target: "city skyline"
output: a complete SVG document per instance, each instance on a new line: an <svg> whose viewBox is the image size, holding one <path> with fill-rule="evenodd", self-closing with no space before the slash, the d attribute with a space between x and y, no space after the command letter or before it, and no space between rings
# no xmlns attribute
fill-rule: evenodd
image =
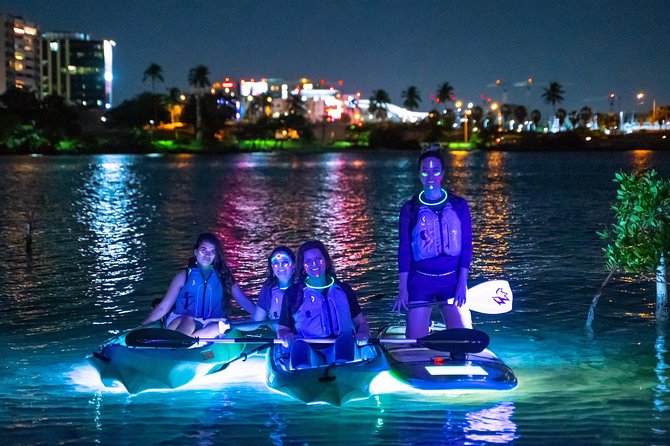
<svg viewBox="0 0 670 446"><path fill-rule="evenodd" d="M509 102L540 109L543 115L552 110L540 97L549 82L559 82L565 90L563 108L571 110L590 105L596 113L623 110L642 112L650 110L654 100L657 106L670 105L669 45L670 29L665 21L670 14L670 3L637 2L634 9L624 1L558 2L510 2L476 1L466 3L427 1L406 8L407 2L389 1L321 3L299 1L246 5L242 2L164 1L158 11L145 1L59 1L23 0L21 4L0 0L0 12L20 16L37 24L41 32L68 31L89 33L95 38L116 40L114 59L114 105L152 88L149 82L142 83L143 72L152 62L161 65L165 82L157 84L157 92L172 87L188 90L187 70L201 63L209 68L211 80L269 77L325 79L331 82L343 81L342 91L369 97L376 88L388 91L394 104L402 104L401 92L411 85L417 86L423 99L420 109L426 111L436 106L429 98L445 80L454 87L456 98L481 105L481 96L500 103L505 95ZM611 107L609 93L618 95ZM638 93L645 94L641 102L636 99Z"/></svg>

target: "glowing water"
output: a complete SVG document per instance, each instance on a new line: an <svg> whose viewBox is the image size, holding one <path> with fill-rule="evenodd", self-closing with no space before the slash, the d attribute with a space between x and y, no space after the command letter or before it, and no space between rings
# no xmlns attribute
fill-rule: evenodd
<svg viewBox="0 0 670 446"><path fill-rule="evenodd" d="M326 406L305 406L266 389L262 358L236 363L223 373L173 392L147 392L132 397L120 389L103 388L85 358L103 340L139 324L153 299L162 296L176 270L182 266L198 233L207 230L220 234L240 285L255 296L263 279L266 257L277 243L296 247L307 238L321 238L331 249L340 276L355 286L373 328L398 320L390 311L397 290L396 273L397 214L401 203L419 190L414 153L313 155L261 154L220 157L0 157L0 265L2 340L0 347L0 437L7 444L101 443L106 444L360 444L670 444L670 406L667 328L654 322L655 285L622 278L606 289L596 315L593 339L583 329L590 300L605 276L600 241L594 232L611 221L615 185L611 181L616 170L653 167L670 178L670 154L645 152L548 154L458 153L445 155L449 190L470 200L475 236L471 284L500 277L509 280L515 293L514 312L500 315L474 315L475 325L491 336L490 348L516 372L520 386L512 392L467 394L402 392L382 376L373 384L378 395L339 409ZM32 255L26 255L22 231L29 211L35 211Z"/></svg>

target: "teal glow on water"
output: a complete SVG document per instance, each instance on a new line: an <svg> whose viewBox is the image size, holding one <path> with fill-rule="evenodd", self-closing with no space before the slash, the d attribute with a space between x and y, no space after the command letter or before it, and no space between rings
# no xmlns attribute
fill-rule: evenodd
<svg viewBox="0 0 670 446"><path fill-rule="evenodd" d="M322 238L330 248L340 275L353 285L374 328L399 319L390 312L396 293L397 218L400 204L419 189L414 154L397 152L307 155L259 154L212 157L152 157L117 155L82 157L0 157L0 284L2 332L0 347L0 438L11 444L276 444L567 444L670 444L670 406L667 327L658 327L654 320L655 284L623 278L606 289L598 308L593 337L586 335L584 324L590 302L605 276L600 240L594 232L611 221L615 170L654 167L665 177L670 177L670 154L637 151L613 153L453 153L447 155L449 189L469 199L474 221L474 256L470 284L499 277L509 280L515 293L514 312L501 315L475 315L475 325L491 335L491 349L516 372L520 384L516 390L497 394L429 395L391 392L382 382L378 395L339 409L326 406L306 406L269 391L264 384L263 362L257 357L205 383L172 392L148 392L133 397L119 390L104 389L84 358L103 340L140 322L153 299L162 296L176 270L182 266L198 233L208 230L220 234L239 283L254 299L263 279L266 256L275 244L297 245L309 238ZM29 211L34 211L33 252L26 254L23 230ZM380 292L389 295L382 299L369 299Z"/></svg>

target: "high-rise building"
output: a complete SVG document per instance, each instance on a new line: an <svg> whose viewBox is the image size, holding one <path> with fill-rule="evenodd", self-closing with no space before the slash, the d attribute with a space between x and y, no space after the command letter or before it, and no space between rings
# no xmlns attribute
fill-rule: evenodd
<svg viewBox="0 0 670 446"><path fill-rule="evenodd" d="M4 94L9 89L15 88L38 93L40 88L39 82L40 76L40 39L38 30L36 26L20 17L6 14L0 14L0 94Z"/></svg>
<svg viewBox="0 0 670 446"><path fill-rule="evenodd" d="M64 97L68 102L87 109L99 109L112 108L112 49L116 44L110 40L91 40L89 35L82 33L63 33L49 32L42 35L42 52L41 93L42 97L55 94Z"/></svg>

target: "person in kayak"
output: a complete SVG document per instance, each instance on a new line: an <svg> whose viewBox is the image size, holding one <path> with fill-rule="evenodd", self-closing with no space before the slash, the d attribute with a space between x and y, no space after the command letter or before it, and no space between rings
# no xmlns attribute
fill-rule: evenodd
<svg viewBox="0 0 670 446"><path fill-rule="evenodd" d="M255 307L235 282L234 278L224 259L221 243L215 234L203 233L198 238L193 251L194 256L188 261L188 267L175 275L164 297L142 322L142 326L149 326L167 315L166 327L191 336L208 337L222 334L230 327L226 322L231 296L247 312L252 313Z"/></svg>
<svg viewBox="0 0 670 446"><path fill-rule="evenodd" d="M278 246L273 249L268 258L267 265L268 275L261 288L254 312L252 316L254 321L262 321L268 318L274 321L278 320L280 314L285 291L289 286L293 284L293 279L296 257L294 252L289 248L285 246Z"/></svg>
<svg viewBox="0 0 670 446"><path fill-rule="evenodd" d="M407 310L406 338L420 338L429 334L431 312L433 303L437 303L447 328L472 328L470 311L462 305L466 302L467 278L472 256L472 232L470 211L466 200L442 188L444 174L444 163L439 146L430 146L421 153L418 160L419 178L423 187L422 191L404 204L400 210L398 259L399 273L399 293L393 311ZM453 304L447 301L454 297Z"/></svg>
<svg viewBox="0 0 670 446"><path fill-rule="evenodd" d="M297 254L295 283L286 290L278 323L278 336L286 347L290 347L290 361L292 369L343 361L352 361L355 357L356 342L360 345L367 343L370 333L367 321L363 314L354 291L347 283L337 280L333 263L324 245L320 241L312 240L302 244ZM323 344L309 343L304 340L320 338L334 338L334 344Z"/></svg>

